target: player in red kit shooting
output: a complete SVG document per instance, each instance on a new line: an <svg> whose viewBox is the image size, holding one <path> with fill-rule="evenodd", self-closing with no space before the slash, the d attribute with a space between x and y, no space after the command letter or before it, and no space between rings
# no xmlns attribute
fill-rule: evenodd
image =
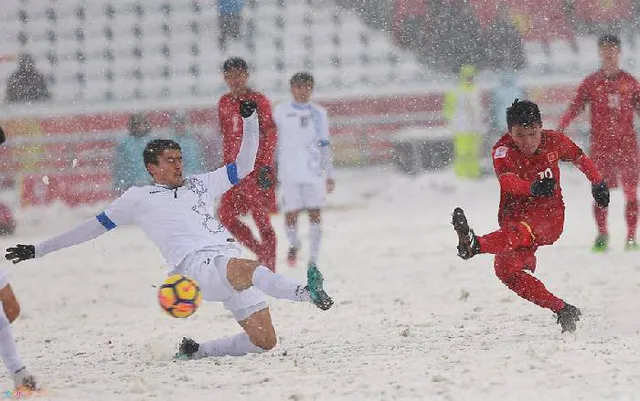
<svg viewBox="0 0 640 401"><path fill-rule="evenodd" d="M561 119L558 129L562 132L583 109L588 102L590 106L591 138L591 157L602 174L609 188L617 187L619 175L626 203L625 212L627 227L625 250L639 250L640 247L636 241L636 234L638 215L638 205L637 190L639 170L638 165L638 150L636 134L634 127L634 112L640 111L640 85L636 79L619 67L620 41L616 36L607 35L599 38L599 51L602 62L601 69L585 79L577 89L577 93L570 106ZM598 231L593 250L597 252L607 251L609 239L607 227L607 209L594 204L594 210Z"/></svg>
<svg viewBox="0 0 640 401"><path fill-rule="evenodd" d="M559 238L563 230L565 209L560 184L559 161L571 162L583 172L592 184L592 195L598 206L607 207L609 200L609 192L592 160L586 156L580 148L564 135L555 131L542 129L541 116L537 105L529 101L516 100L507 111L507 124L509 131L494 146L492 155L495 172L499 182L501 195L498 217L500 229L483 236L477 236L469 227L463 210L459 208L454 209L452 223L459 239L458 254L462 259L468 259L478 254L486 253L495 255L494 270L499 279L521 297L556 313L558 322L564 331L574 332L581 313L579 309L565 302L547 290L543 284L532 275L536 267L536 251L539 246L551 245Z"/></svg>
<svg viewBox="0 0 640 401"><path fill-rule="evenodd" d="M219 209L220 223L242 244L255 253L262 264L275 271L276 257L276 237L269 215L276 212L275 182L273 168L277 137L276 129L269 100L262 94L247 87L248 71L246 62L242 58L232 57L223 63L223 74L230 91L219 99L218 112L219 124L223 142L223 158L225 164L235 160L241 144L243 128L243 122L238 110L242 100L252 100L257 104L261 137L254 171L247 176L236 186L222 196ZM240 221L239 216L251 213L260 234L260 240L256 239L247 225Z"/></svg>

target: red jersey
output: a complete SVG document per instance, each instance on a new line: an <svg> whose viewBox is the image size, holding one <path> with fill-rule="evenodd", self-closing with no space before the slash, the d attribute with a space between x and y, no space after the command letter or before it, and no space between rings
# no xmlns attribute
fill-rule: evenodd
<svg viewBox="0 0 640 401"><path fill-rule="evenodd" d="M592 152L615 150L630 151L637 152L636 143L636 135L634 127L634 111L640 109L640 85L636 79L628 73L621 71L613 77L607 77L601 70L585 78L578 88L576 95L569 108L562 117L558 129L563 132L570 123L584 108L586 103L590 103L590 119L592 130L591 138Z"/></svg>
<svg viewBox="0 0 640 401"><path fill-rule="evenodd" d="M531 227L536 236L544 238L546 227L553 225L555 231L559 227L561 231L564 220L564 205L560 183L559 161L572 162L583 172L592 183L602 182L602 177L593 163L576 144L563 134L550 130L542 130L540 148L532 155L526 155L519 150L509 134L505 134L495 145L492 152L494 168L501 187L501 195L498 219L501 226L505 223L524 221ZM533 197L530 192L531 184L535 181L547 177L554 178L558 184L554 193L548 197Z"/></svg>
<svg viewBox="0 0 640 401"><path fill-rule="evenodd" d="M246 94L235 99L229 92L221 97L218 106L218 115L220 130L223 140L223 151L224 165L234 161L239 151L242 139L243 125L243 121L239 111L240 103L244 100L253 100L258 106L260 137L260 143L256 160L256 169L262 166L273 166L277 139L277 133L275 124L273 120L271 104L266 96L256 91L251 90Z"/></svg>
<svg viewBox="0 0 640 401"><path fill-rule="evenodd" d="M254 171L247 176L236 186L229 191L233 193L240 192L249 198L249 203L253 200L265 206L271 211L275 211L275 183L269 191L260 189L257 182L257 170L264 165L274 168L274 161L277 142L277 133L275 124L273 120L271 104L266 96L250 89L247 93L235 98L229 93L221 96L218 106L218 115L220 131L223 142L223 163L227 164L234 161L239 151L242 139L243 121L239 111L240 103L244 100L252 100L256 102L259 120L260 140Z"/></svg>

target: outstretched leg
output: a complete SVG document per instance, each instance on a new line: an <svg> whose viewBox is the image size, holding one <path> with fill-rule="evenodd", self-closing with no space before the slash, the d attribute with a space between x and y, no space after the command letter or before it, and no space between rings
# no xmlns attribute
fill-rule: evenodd
<svg viewBox="0 0 640 401"><path fill-rule="evenodd" d="M519 251L506 254L500 254L495 256L494 268L497 276L505 285L521 297L541 307L549 309L557 314L557 323L561 325L562 332L568 331L573 333L576 329L576 322L580 320L581 311L576 307L565 302L556 296L547 289L542 282L524 270L535 271L536 258L534 254L535 249L524 249Z"/></svg>
<svg viewBox="0 0 640 401"><path fill-rule="evenodd" d="M543 283L536 278L525 271L526 270L535 271L536 258L534 254L535 250L523 250L506 254L499 254L495 256L494 268L497 276L505 285L521 297L541 307L549 309L557 313L565 306L564 301L557 297L547 290Z"/></svg>
<svg viewBox="0 0 640 401"><path fill-rule="evenodd" d="M274 298L303 302L312 302L319 308L323 310L329 309L333 304L333 302L323 289L323 280L309 280L306 286L300 284L283 275L276 273L254 261L243 259L231 258L228 262L226 268L226 280L233 289L237 291L242 291L254 286L259 289L267 295Z"/></svg>
<svg viewBox="0 0 640 401"><path fill-rule="evenodd" d="M230 296L224 299L225 307L231 311L245 331L233 336L207 342L200 344L189 338L183 338L176 357L180 359L186 359L225 355L240 356L250 353L259 353L273 348L276 344L276 336L268 309L263 299L264 294L276 298L300 302L312 302L320 309L327 310L332 306L333 300L327 295L322 286L322 280L308 280L308 284L304 286L259 264L256 261L219 256L214 259L214 272L223 286L230 291ZM260 294L256 299L255 294Z"/></svg>
<svg viewBox="0 0 640 401"><path fill-rule="evenodd" d="M193 340L188 338L183 338L179 348L179 356L187 358L196 358L230 356L242 356L252 353L261 353L269 350L275 347L277 343L277 339L268 307L252 314L247 318L238 322L245 331L235 335L201 343L199 344Z"/></svg>
<svg viewBox="0 0 640 401"><path fill-rule="evenodd" d="M576 331L575 323L579 320L580 312L578 308L566 303L546 289L543 283L524 270L535 271L536 265L535 251L537 247L534 243L534 235L529 225L524 222L508 224L493 232L480 237L476 236L470 228L462 209L455 208L452 222L459 238L458 255L464 259L468 259L480 253L496 254L494 266L497 277L509 288L521 297L541 307L550 309L558 315L558 322L562 327L562 331Z"/></svg>

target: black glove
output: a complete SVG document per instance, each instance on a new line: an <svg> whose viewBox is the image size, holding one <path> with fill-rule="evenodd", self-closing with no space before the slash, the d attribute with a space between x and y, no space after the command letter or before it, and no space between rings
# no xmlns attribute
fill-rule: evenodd
<svg viewBox="0 0 640 401"><path fill-rule="evenodd" d="M537 197L547 197L552 195L556 187L556 181L552 178L546 177L535 181L531 184L530 191L532 196Z"/></svg>
<svg viewBox="0 0 640 401"><path fill-rule="evenodd" d="M598 206L603 207L603 208L608 206L610 201L610 194L605 181L596 184L592 184L592 195L594 199Z"/></svg>
<svg viewBox="0 0 640 401"><path fill-rule="evenodd" d="M35 258L35 245L25 245L19 244L14 247L7 248L5 257L7 260L11 260L14 264L18 263L22 261Z"/></svg>
<svg viewBox="0 0 640 401"><path fill-rule="evenodd" d="M271 168L268 166L262 166L258 171L257 178L258 184L261 189L266 190L270 189L273 185L273 177Z"/></svg>
<svg viewBox="0 0 640 401"><path fill-rule="evenodd" d="M0 144L2 144L6 139L5 133L4 132L0 126Z"/></svg>
<svg viewBox="0 0 640 401"><path fill-rule="evenodd" d="M251 116L257 108L257 104L254 101L250 100L243 100L240 105L240 113L243 118L247 118Z"/></svg>

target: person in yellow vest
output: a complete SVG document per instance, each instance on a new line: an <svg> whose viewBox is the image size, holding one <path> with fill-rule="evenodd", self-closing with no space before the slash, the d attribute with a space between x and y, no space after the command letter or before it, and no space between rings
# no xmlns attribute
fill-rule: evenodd
<svg viewBox="0 0 640 401"><path fill-rule="evenodd" d="M463 65L460 70L459 77L459 83L456 88L446 94L443 107L443 115L454 135L453 143L454 147L454 172L458 177L463 178L475 179L482 175L481 159L482 145L482 136L485 131L485 120L480 91L475 84L476 68L471 65Z"/></svg>

